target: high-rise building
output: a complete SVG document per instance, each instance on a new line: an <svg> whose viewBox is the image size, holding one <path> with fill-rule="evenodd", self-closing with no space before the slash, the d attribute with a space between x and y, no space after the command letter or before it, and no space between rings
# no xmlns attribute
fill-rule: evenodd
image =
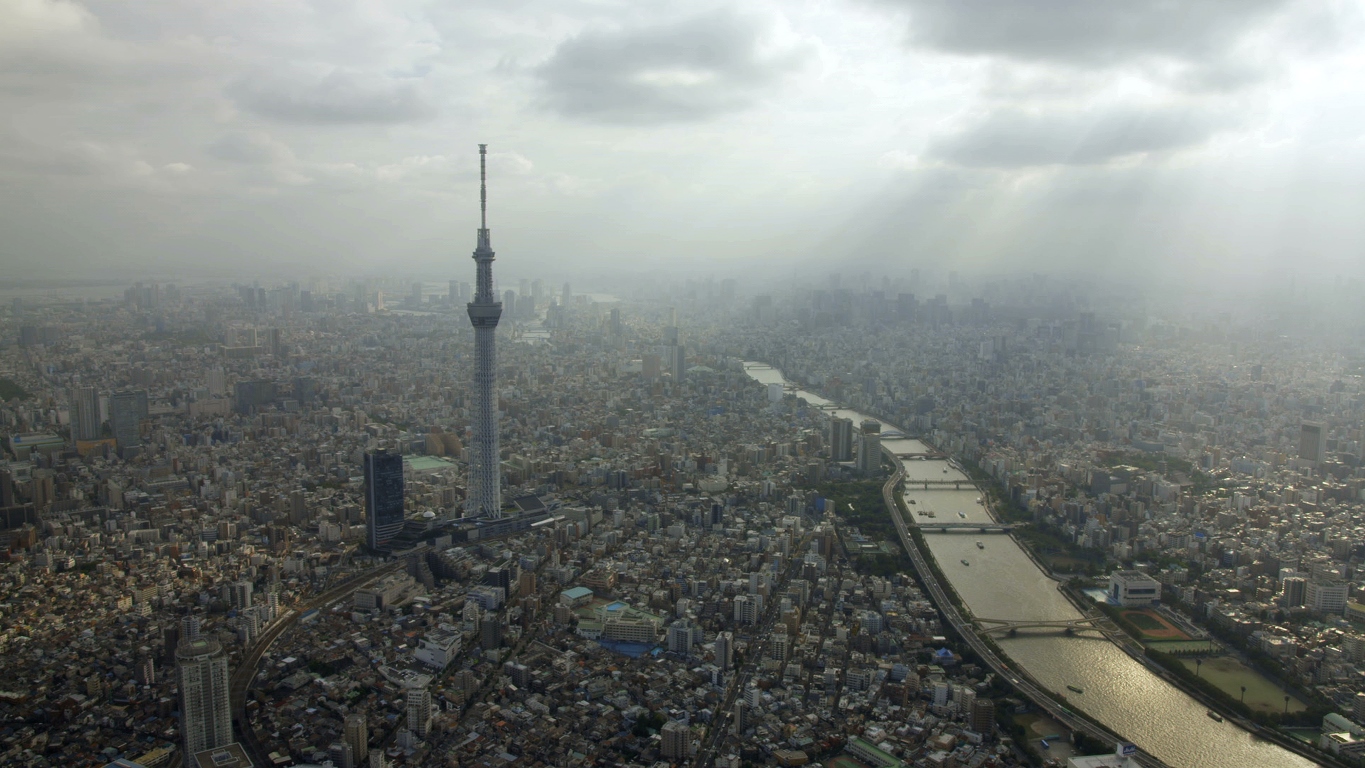
<svg viewBox="0 0 1365 768"><path fill-rule="evenodd" d="M733 615L735 623L752 625L758 624L761 618L763 605L763 595L755 594L753 595L742 595L735 597L733 605Z"/></svg>
<svg viewBox="0 0 1365 768"><path fill-rule="evenodd" d="M367 521L367 545L373 549L382 549L402 530L404 523L404 492L403 461L401 455L390 453L382 449L365 453L364 460L365 498Z"/></svg>
<svg viewBox="0 0 1365 768"><path fill-rule="evenodd" d="M254 585L251 581L244 580L228 584L228 604L230 608L239 609L246 609L251 607L253 598L253 589Z"/></svg>
<svg viewBox="0 0 1365 768"><path fill-rule="evenodd" d="M990 699L977 699L972 702L969 712L969 724L972 731L985 736L993 734L995 727L995 702Z"/></svg>
<svg viewBox="0 0 1365 768"><path fill-rule="evenodd" d="M73 432L75 440L82 440L86 441L98 439L101 435L100 401L98 391L95 387L81 387L77 392L75 404L75 420Z"/></svg>
<svg viewBox="0 0 1365 768"><path fill-rule="evenodd" d="M690 729L686 724L678 720L670 720L662 726L660 733L661 739L661 756L667 760L675 762L679 762L688 757L690 734Z"/></svg>
<svg viewBox="0 0 1365 768"><path fill-rule="evenodd" d="M769 654L771 658L781 663L788 661L790 655L791 641L790 637L784 630L771 637L769 645Z"/></svg>
<svg viewBox="0 0 1365 768"><path fill-rule="evenodd" d="M695 636L693 623L687 619L679 619L670 626L667 633L667 645L670 652L686 654L690 653Z"/></svg>
<svg viewBox="0 0 1365 768"><path fill-rule="evenodd" d="M727 631L718 633L714 646L714 652L716 664L720 669L728 671L733 665L734 641L733 633Z"/></svg>
<svg viewBox="0 0 1365 768"><path fill-rule="evenodd" d="M503 639L503 629L500 617L495 613L490 613L481 617L479 622L480 644L483 649L490 650L501 647Z"/></svg>
<svg viewBox="0 0 1365 768"><path fill-rule="evenodd" d="M180 699L180 715L185 755L193 755L201 751L223 747L233 742L227 657L221 646L214 639L182 639L176 653Z"/></svg>
<svg viewBox="0 0 1365 768"><path fill-rule="evenodd" d="M466 306L475 335L475 358L469 491L466 510L468 514L496 519L501 517L500 461L495 382L496 372L495 332L503 309L493 289L492 264L495 257L486 218L486 144L479 144L481 178L481 224L473 257L476 262L476 289L473 301Z"/></svg>
<svg viewBox="0 0 1365 768"><path fill-rule="evenodd" d="M344 719L344 728L343 737L344 743L350 747L353 758L357 764L362 763L368 754L368 730L366 716L362 713L350 713Z"/></svg>
<svg viewBox="0 0 1365 768"><path fill-rule="evenodd" d="M141 439L140 431L141 421L147 414L147 400L145 391L126 391L112 394L109 400L110 418L112 430L119 450L140 445Z"/></svg>
<svg viewBox="0 0 1365 768"><path fill-rule="evenodd" d="M419 737L425 738L429 734L432 718L432 704L430 690L424 686L408 688L406 692L406 702L407 728Z"/></svg>
<svg viewBox="0 0 1365 768"><path fill-rule="evenodd" d="M848 418L833 417L830 423L830 457L832 461L839 462L851 461L853 457L853 421Z"/></svg>
<svg viewBox="0 0 1365 768"><path fill-rule="evenodd" d="M1325 458L1326 449L1325 445L1326 433L1325 427L1321 424L1309 422L1302 422L1300 433L1299 458L1317 464Z"/></svg>
<svg viewBox="0 0 1365 768"><path fill-rule="evenodd" d="M669 347L669 369L674 382L680 382L685 378L686 372L686 349L684 345L679 344Z"/></svg>
<svg viewBox="0 0 1365 768"><path fill-rule="evenodd" d="M881 426L879 422L871 419L862 421L858 442L857 468L860 473L866 476L876 475L880 472L881 464L881 447L880 436Z"/></svg>
<svg viewBox="0 0 1365 768"><path fill-rule="evenodd" d="M350 744L343 741L332 743L328 749L328 755L331 765L335 768L358 768L358 764Z"/></svg>
<svg viewBox="0 0 1365 768"><path fill-rule="evenodd" d="M1283 606L1287 608L1300 607L1304 605L1306 599L1307 585L1307 579L1299 576L1287 577L1282 580L1282 596Z"/></svg>
<svg viewBox="0 0 1365 768"><path fill-rule="evenodd" d="M1320 582L1315 580L1308 583L1305 596L1305 605L1315 612L1326 613L1342 613L1345 609L1349 593L1349 586L1347 582L1333 580Z"/></svg>

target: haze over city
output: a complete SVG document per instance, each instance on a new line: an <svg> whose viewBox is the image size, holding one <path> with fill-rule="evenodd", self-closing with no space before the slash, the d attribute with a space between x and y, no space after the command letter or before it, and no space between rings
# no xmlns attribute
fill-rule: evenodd
<svg viewBox="0 0 1365 768"><path fill-rule="evenodd" d="M1365 765L1365 312L1362 0L825 0L698 5L598 0L476 2L0 0L0 641L0 765L36 768L1360 768Z"/></svg>

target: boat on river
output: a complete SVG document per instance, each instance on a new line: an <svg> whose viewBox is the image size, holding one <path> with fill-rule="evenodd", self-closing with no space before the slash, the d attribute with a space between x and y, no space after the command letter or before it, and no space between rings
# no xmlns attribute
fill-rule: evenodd
<svg viewBox="0 0 1365 768"><path fill-rule="evenodd" d="M965 566L969 566L970 564L968 560L964 559L963 558L960 562Z"/></svg>
<svg viewBox="0 0 1365 768"><path fill-rule="evenodd" d="M1084 693L1083 689L1073 685L1067 684L1067 689L1075 693L1080 694Z"/></svg>
<svg viewBox="0 0 1365 768"><path fill-rule="evenodd" d="M977 548L981 550L984 550L984 543L978 540L976 543Z"/></svg>
<svg viewBox="0 0 1365 768"><path fill-rule="evenodd" d="M1224 722L1224 718L1220 715L1210 710L1206 711L1206 715L1217 722Z"/></svg>

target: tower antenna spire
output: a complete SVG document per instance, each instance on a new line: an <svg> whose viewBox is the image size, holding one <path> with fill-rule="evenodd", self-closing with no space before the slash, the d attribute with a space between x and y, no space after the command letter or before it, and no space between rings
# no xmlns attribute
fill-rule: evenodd
<svg viewBox="0 0 1365 768"><path fill-rule="evenodd" d="M480 188L481 208L481 229L487 231L486 214L487 203L486 182L486 144L479 144L480 164L480 174L481 184Z"/></svg>

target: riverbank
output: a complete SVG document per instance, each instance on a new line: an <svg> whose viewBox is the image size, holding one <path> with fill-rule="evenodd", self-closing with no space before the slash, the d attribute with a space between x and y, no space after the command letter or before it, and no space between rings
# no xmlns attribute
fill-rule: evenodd
<svg viewBox="0 0 1365 768"><path fill-rule="evenodd" d="M992 534L996 541L982 554L971 537L949 534L923 536L918 545L908 529L897 531L948 625L978 656L1019 690L1021 695L1109 741L1117 729L1166 762L1184 768L1242 768L1251 764L1268 768L1305 768L1313 763L1295 751L1286 750L1229 723L1217 723L1204 715L1208 709L1144 660L1138 660L1108 640L1083 633L1072 635L1025 631L997 643L980 639L976 627L965 614L1047 623L1077 621L1085 615L1056 588L1058 582L1015 538ZM1024 522L1021 515L1010 513L1003 497L993 498L994 484L969 461L954 461L964 483L962 494L908 489L906 499L918 497L922 507L929 493L940 514L961 514L964 520ZM857 419L868 418L858 411L837 406L814 392L797 391L796 395L839 416ZM893 437L882 444L891 453L921 454L933 451L922 443ZM756 380L788 386L780 371L763 363L745 366ZM899 526L906 526L891 487L886 489L885 505ZM985 515L968 487L973 487L995 503ZM1069 685L1084 689L1084 695L1056 696ZM907 462L902 469L913 475L922 474L917 463ZM970 567L956 565L959 559L971 559ZM996 651L1001 646L1010 650L1006 656ZM944 591L950 585L955 599ZM1069 709L1079 704L1084 712ZM957 609L960 602L970 613Z"/></svg>

